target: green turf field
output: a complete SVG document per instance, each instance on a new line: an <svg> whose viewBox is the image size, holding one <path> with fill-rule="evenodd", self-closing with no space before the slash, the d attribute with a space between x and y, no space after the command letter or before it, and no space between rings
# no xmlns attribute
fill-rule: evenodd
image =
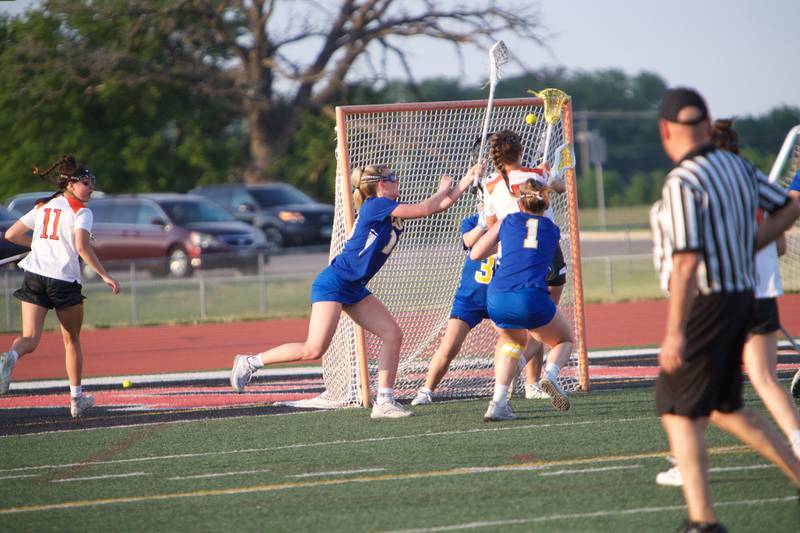
<svg viewBox="0 0 800 533"><path fill-rule="evenodd" d="M667 443L653 412L652 389L602 391L574 397L573 409L565 414L553 411L547 402L516 401L518 421L484 424L485 400L452 402L412 409L419 415L405 420L372 421L362 409L158 424L147 426L0 438L0 528L4 531L442 531L452 529L482 531L674 531L685 516L680 490L655 486L654 475L668 465L664 458ZM778 470L716 430L709 430L712 469L711 485L720 518L732 531L797 532L799 508L795 491ZM748 402L761 406L748 389Z"/></svg>

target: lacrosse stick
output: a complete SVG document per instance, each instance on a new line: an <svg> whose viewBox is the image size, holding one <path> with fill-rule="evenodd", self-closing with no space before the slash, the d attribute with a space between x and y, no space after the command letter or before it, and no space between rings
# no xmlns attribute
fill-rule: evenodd
<svg viewBox="0 0 800 533"><path fill-rule="evenodd" d="M567 94L559 89L551 88L547 88L537 92L529 89L528 92L543 99L544 107L544 115L547 125L544 148L541 159L541 164L545 165L548 161L548 154L552 133L553 125L560 120L563 107L569 98Z"/></svg>
<svg viewBox="0 0 800 533"><path fill-rule="evenodd" d="M555 150L554 158L550 173L551 177L551 181L556 179L563 180L563 175L566 170L574 168L574 151L571 143L564 143Z"/></svg>
<svg viewBox="0 0 800 533"><path fill-rule="evenodd" d="M26 252L5 258L0 260L0 266L2 266L22 259L27 256L29 252Z"/></svg>
<svg viewBox="0 0 800 533"><path fill-rule="evenodd" d="M489 89L489 95L485 112L478 161L483 161L485 158L484 153L488 129L491 117L495 88L501 76L501 67L508 63L509 57L509 52L504 42L501 40L495 43L489 50L489 77L488 81ZM480 176L476 176L470 191L474 194L477 192Z"/></svg>

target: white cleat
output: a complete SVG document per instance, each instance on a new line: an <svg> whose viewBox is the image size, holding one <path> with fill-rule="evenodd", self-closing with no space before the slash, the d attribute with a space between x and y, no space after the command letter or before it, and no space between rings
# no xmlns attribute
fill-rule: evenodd
<svg viewBox="0 0 800 533"><path fill-rule="evenodd" d="M488 422L491 421L496 421L513 420L517 418L510 404L509 403L499 404L494 401L491 401L484 416L484 421Z"/></svg>
<svg viewBox="0 0 800 533"><path fill-rule="evenodd" d="M665 471L658 473L656 477L656 482L658 485L665 486L679 487L683 485L683 481L682 476L677 466L673 466L673 467Z"/></svg>
<svg viewBox="0 0 800 533"><path fill-rule="evenodd" d="M550 396L544 391L540 387L538 383L531 383L525 385L525 399L544 400L549 400Z"/></svg>
<svg viewBox="0 0 800 533"><path fill-rule="evenodd" d="M791 382L790 389L791 395L795 398L800 398L800 370L799 368L793 377Z"/></svg>
<svg viewBox="0 0 800 533"><path fill-rule="evenodd" d="M540 388L550 396L551 403L556 410L562 411L566 411L570 409L570 401L568 396L556 379L552 380L547 376L540 381Z"/></svg>
<svg viewBox="0 0 800 533"><path fill-rule="evenodd" d="M405 408L394 400L380 404L376 403L373 406L371 414L371 419L392 419L413 416L413 413Z"/></svg>
<svg viewBox="0 0 800 533"><path fill-rule="evenodd" d="M89 409L94 406L94 400L92 396L85 394L77 398L71 398L70 403L70 413L73 418L77 418L81 416Z"/></svg>
<svg viewBox="0 0 800 533"><path fill-rule="evenodd" d="M10 387L11 379L11 374L16 361L10 352L4 352L0 357L0 395L6 393Z"/></svg>
<svg viewBox="0 0 800 533"><path fill-rule="evenodd" d="M429 405L433 403L432 397L432 393L420 390L410 404L413 406L422 405Z"/></svg>
<svg viewBox="0 0 800 533"><path fill-rule="evenodd" d="M249 355L235 355L230 377L230 384L235 391L240 393L243 392L246 386L251 380L256 369L252 367L249 361Z"/></svg>

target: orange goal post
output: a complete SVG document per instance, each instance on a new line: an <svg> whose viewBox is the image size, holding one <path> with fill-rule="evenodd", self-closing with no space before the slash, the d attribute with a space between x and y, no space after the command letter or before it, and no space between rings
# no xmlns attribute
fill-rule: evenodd
<svg viewBox="0 0 800 533"><path fill-rule="evenodd" d="M342 106L336 109L337 171L334 221L330 252L331 259L341 251L355 221L350 174L356 167L371 164L387 164L398 174L401 202L419 202L435 192L443 173L460 179L474 160L474 146L480 138L487 100ZM411 399L425 380L428 364L442 337L465 257L459 231L462 219L476 212L477 196L467 193L449 210L427 218L404 221L404 231L391 257L367 286L395 317L404 333L394 397ZM573 326L576 343L570 363L562 370L562 383L568 390L588 390L589 386L578 227L577 191L572 153L572 107L568 100L552 130L550 163L561 168L568 192L552 195L554 220L562 230L561 246L568 266L568 278L559 307ZM360 329L344 314L323 361L324 394L304 404L319 407L356 407L369 405L377 374L378 337ZM439 398L491 396L493 385L492 357L497 336L490 322L485 320L471 331L434 395ZM541 98L495 99L488 132L511 129L521 134L524 148L523 165L534 166L542 160L546 126ZM514 391L521 392L523 380L519 378Z"/></svg>

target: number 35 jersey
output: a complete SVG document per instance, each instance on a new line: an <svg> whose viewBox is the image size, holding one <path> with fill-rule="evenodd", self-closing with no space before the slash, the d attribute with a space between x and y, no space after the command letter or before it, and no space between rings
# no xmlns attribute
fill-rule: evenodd
<svg viewBox="0 0 800 533"><path fill-rule="evenodd" d="M536 287L547 290L546 280L560 237L560 229L548 217L519 212L507 215L500 224L499 237L502 255L490 285L490 290L508 291Z"/></svg>
<svg viewBox="0 0 800 533"><path fill-rule="evenodd" d="M343 250L332 260L331 267L342 278L353 282L358 281L364 286L376 274L388 258L398 241L403 229L402 220L393 218L391 214L399 204L397 201L379 197L371 197L366 200L360 210L351 235L345 244Z"/></svg>
<svg viewBox="0 0 800 533"><path fill-rule="evenodd" d="M81 229L91 232L93 220L92 212L79 200L60 195L45 203L39 204L19 219L25 226L33 230L31 252L18 264L26 271L44 276L69 282L81 282L81 273L78 253L76 248L75 235L76 230Z"/></svg>

